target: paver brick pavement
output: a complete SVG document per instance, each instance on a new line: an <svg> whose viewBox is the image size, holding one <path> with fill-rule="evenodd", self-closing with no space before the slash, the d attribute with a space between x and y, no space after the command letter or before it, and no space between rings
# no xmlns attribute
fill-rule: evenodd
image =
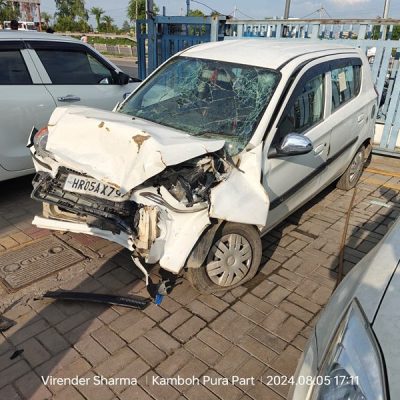
<svg viewBox="0 0 400 400"><path fill-rule="evenodd" d="M142 400L205 399L282 399L287 396L288 386L268 384L268 377L293 374L298 360L320 312L328 301L335 286L338 248L351 193L329 187L263 238L263 259L259 274L250 282L229 292L212 295L199 294L184 280L160 306L152 304L144 311L127 309L115 306L91 305L35 299L37 295L48 289L63 288L120 294L145 292L140 272L134 269L127 252L103 239L82 235L46 231L31 226L32 215L40 212L40 205L29 199L30 177L0 184L8 189L0 201L0 252L28 245L46 235L55 235L87 256L85 261L13 293L0 283L1 312L18 323L8 331L0 334L0 399L138 399ZM366 170L360 181L346 242L345 269L350 270L355 263L374 247L400 212L400 195L389 186L398 182ZM91 381L88 385L51 383L44 385L41 378L48 376L59 378L82 378ZM184 379L198 378L199 384L170 382L167 386L159 386L152 383L154 377L173 378L179 375ZM244 378L255 378L254 383L213 384L236 374ZM374 156L373 163L381 169L386 165L383 157ZM389 170L400 172L400 162L391 160ZM92 383L96 376L104 377L106 383L97 386ZM125 380L117 381L124 378L137 379L137 385ZM9 359L16 350L23 350L13 359ZM151 274L157 275L156 267Z"/></svg>

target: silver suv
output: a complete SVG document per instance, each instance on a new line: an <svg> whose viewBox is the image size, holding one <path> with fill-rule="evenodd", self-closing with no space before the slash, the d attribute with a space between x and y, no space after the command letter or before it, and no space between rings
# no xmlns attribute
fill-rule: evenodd
<svg viewBox="0 0 400 400"><path fill-rule="evenodd" d="M75 39L50 34L27 31L0 31L0 152L0 181L28 174L34 172L31 155L26 146L29 134L33 126L44 126L57 106L76 104L112 110L125 94L131 92L137 84L134 79L125 74L116 66L89 46Z"/></svg>
<svg viewBox="0 0 400 400"><path fill-rule="evenodd" d="M262 250L260 238L333 181L342 189L350 189L356 184L369 153L374 129L377 97L366 57L360 50L348 47L306 42L241 40L205 44L190 48L171 58L142 83L134 93L114 113L82 107L55 109L47 127L32 137L31 149L37 170L32 197L45 203L45 217L36 217L33 223L40 227L92 234L117 242L132 251L135 264L149 277L143 264L159 264L163 269L177 275L184 268L194 287L203 292L230 289L252 279L259 267Z"/></svg>

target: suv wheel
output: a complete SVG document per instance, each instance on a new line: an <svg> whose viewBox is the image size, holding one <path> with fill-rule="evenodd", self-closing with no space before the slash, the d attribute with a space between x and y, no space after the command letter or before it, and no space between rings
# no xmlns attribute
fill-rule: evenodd
<svg viewBox="0 0 400 400"><path fill-rule="evenodd" d="M257 271L261 260L262 248L260 235L256 229L252 226L233 223L226 223L216 234L213 240L213 243L206 257L204 264L198 268L189 268L187 274L188 279L197 290L203 293L209 293L228 290L241 285L245 282L253 278Z"/></svg>
<svg viewBox="0 0 400 400"><path fill-rule="evenodd" d="M365 149L363 145L357 152L351 162L349 166L344 173L340 178L337 183L337 188L345 190L349 190L355 187L362 173L365 160Z"/></svg>

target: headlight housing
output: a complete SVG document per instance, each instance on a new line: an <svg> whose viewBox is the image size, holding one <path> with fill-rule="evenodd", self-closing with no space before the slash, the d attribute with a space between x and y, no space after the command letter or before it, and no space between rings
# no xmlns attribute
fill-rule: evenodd
<svg viewBox="0 0 400 400"><path fill-rule="evenodd" d="M48 138L48 127L46 126L39 130L35 135L33 139L33 144L36 151L36 152L45 151L46 151L46 147Z"/></svg>
<svg viewBox="0 0 400 400"><path fill-rule="evenodd" d="M315 385L311 396L313 400L386 400L386 390L382 357L373 333L357 300L354 300L342 321L326 354L319 375L324 383Z"/></svg>

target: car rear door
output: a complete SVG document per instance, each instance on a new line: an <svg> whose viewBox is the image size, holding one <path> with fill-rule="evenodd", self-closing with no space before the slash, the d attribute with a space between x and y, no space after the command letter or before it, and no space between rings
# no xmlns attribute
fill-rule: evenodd
<svg viewBox="0 0 400 400"><path fill-rule="evenodd" d="M33 167L31 155L26 146L30 132L34 125L39 128L47 124L49 118L56 105L51 95L49 94L31 60L23 42L18 40L10 41L1 39L0 44L0 89L1 93L0 100L0 166L7 171L19 171L28 170ZM7 177L14 177L13 173L3 175Z"/></svg>
<svg viewBox="0 0 400 400"><path fill-rule="evenodd" d="M33 50L32 57L50 92L59 107L73 104L82 105L109 110L113 109L117 102L123 99L124 94L132 91L136 84L130 83L121 86L118 81L117 73L114 67L87 46L79 43L56 41L30 41L29 46Z"/></svg>
<svg viewBox="0 0 400 400"><path fill-rule="evenodd" d="M362 61L359 57L336 59L332 64L330 73L331 89L331 114L329 118L333 124L330 143L330 161L327 173L330 178L340 175L347 167L355 152L360 145L368 136L368 132L370 129L369 118L375 103L374 100L366 90L361 92Z"/></svg>

